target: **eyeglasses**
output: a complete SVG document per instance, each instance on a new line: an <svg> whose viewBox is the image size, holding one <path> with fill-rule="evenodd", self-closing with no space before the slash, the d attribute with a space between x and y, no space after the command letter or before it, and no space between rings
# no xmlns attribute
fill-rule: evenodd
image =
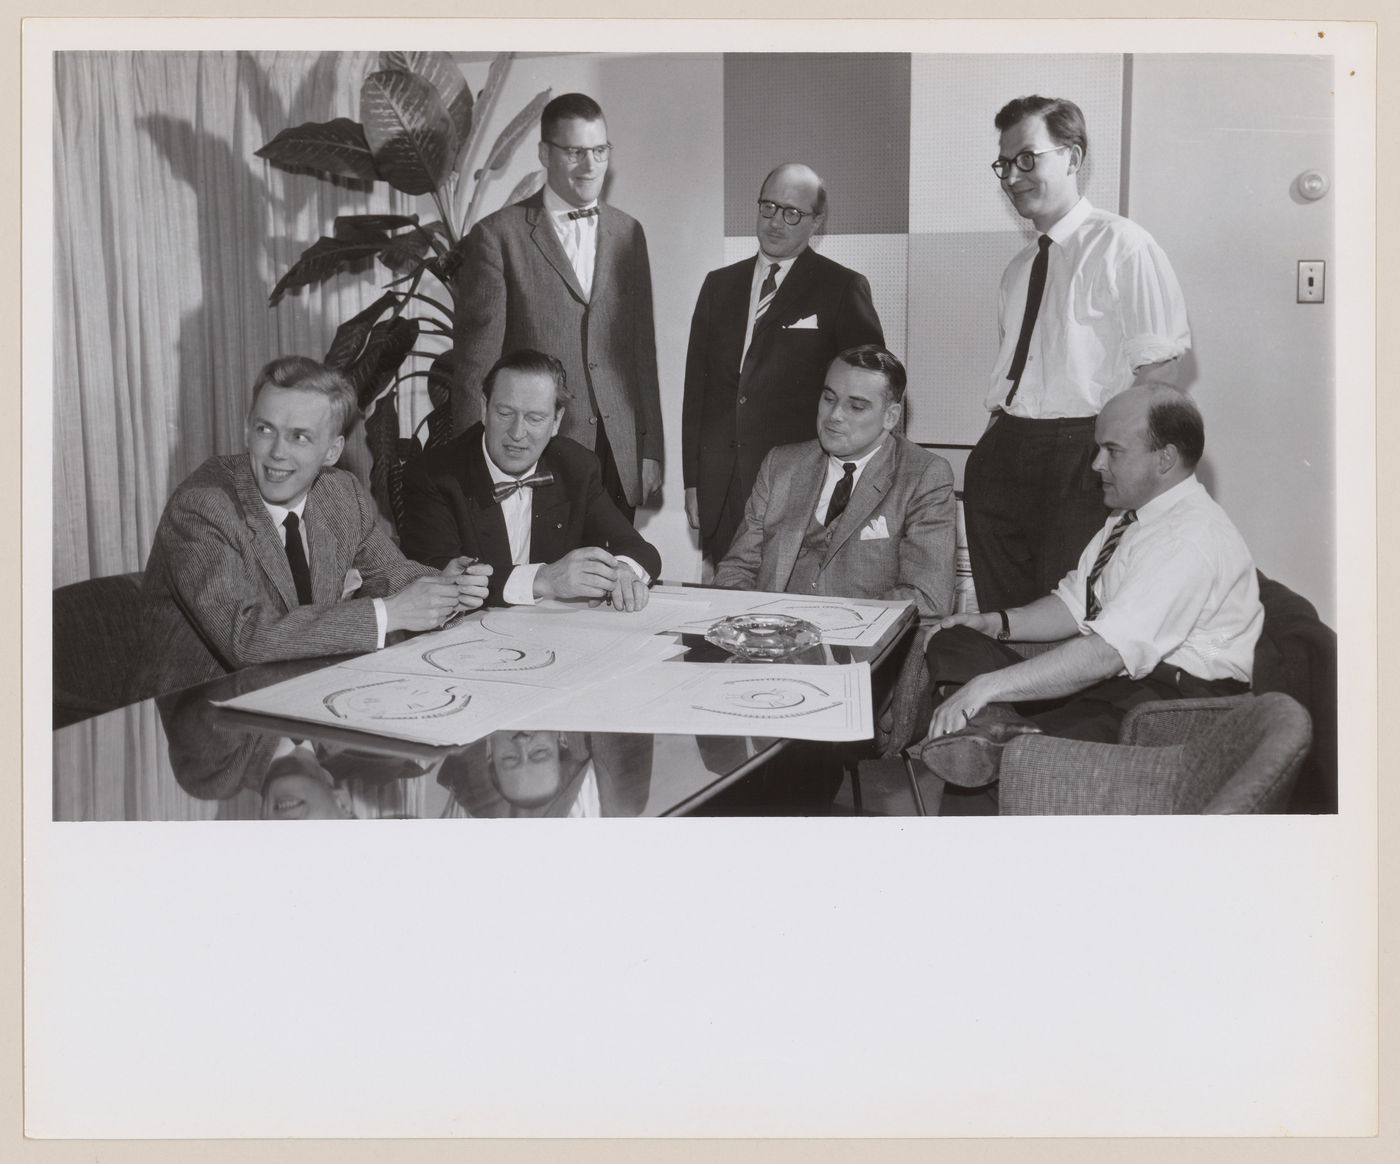
<svg viewBox="0 0 1400 1164"><path fill-rule="evenodd" d="M779 204L772 201L759 199L757 203L760 215L766 219L773 219L781 209L783 221L790 226L798 226L805 217L815 217L816 211L803 211L793 207Z"/></svg>
<svg viewBox="0 0 1400 1164"><path fill-rule="evenodd" d="M593 161L601 164L608 161L610 152L614 147L611 143L589 147L563 146L544 139L545 144L563 153L570 164L577 164L584 160L586 155L591 155Z"/></svg>
<svg viewBox="0 0 1400 1164"><path fill-rule="evenodd" d="M998 179L1004 179L1009 175L1013 163L1020 172L1031 172L1035 167L1035 158L1048 153L1073 148L1069 145L1061 145L1037 151L1023 150L1012 159L999 158L990 165Z"/></svg>

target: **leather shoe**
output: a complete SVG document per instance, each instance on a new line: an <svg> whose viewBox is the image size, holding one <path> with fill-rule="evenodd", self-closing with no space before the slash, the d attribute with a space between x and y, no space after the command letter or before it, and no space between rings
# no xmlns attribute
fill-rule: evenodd
<svg viewBox="0 0 1400 1164"><path fill-rule="evenodd" d="M990 704L973 716L964 729L927 740L919 756L927 768L948 783L967 788L982 787L998 779L1002 752L1007 743L1021 735L1042 733L1041 728L1004 705Z"/></svg>

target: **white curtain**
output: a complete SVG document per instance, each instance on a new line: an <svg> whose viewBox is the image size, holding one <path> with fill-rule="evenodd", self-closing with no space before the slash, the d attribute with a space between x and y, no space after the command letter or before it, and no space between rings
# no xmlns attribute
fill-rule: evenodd
<svg viewBox="0 0 1400 1164"><path fill-rule="evenodd" d="M276 309L266 303L275 281L340 213L410 213L414 201L377 182L372 189L279 171L253 154L281 130L308 121L358 117L359 83L377 64L376 54L311 53L67 52L56 58L54 137L55 192L54 585L143 568L164 503L174 487L209 455L241 450L248 391L262 363L281 354L323 355L338 325L377 298L385 271L345 276L288 295ZM342 463L364 474L368 458L362 447L348 449Z"/></svg>

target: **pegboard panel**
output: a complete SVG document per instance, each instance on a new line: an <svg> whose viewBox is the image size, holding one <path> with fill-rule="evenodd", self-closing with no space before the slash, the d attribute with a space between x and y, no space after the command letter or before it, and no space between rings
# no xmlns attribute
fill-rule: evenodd
<svg viewBox="0 0 1400 1164"><path fill-rule="evenodd" d="M912 57L910 78L909 225L910 233L940 232L962 233L1000 229L1019 230L1020 221L989 166L998 155L994 115L1012 97L1036 94L1072 99L1084 111L1090 147L1080 189L1097 207L1118 212L1123 90L1123 57L1118 54L1052 55L917 55Z"/></svg>

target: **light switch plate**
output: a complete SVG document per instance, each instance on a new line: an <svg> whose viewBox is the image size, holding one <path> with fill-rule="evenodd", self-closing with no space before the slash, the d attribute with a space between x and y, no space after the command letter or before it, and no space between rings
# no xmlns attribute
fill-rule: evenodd
<svg viewBox="0 0 1400 1164"><path fill-rule="evenodd" d="M1325 262L1320 260L1300 260L1298 264L1297 289L1297 303L1323 303L1325 294Z"/></svg>

